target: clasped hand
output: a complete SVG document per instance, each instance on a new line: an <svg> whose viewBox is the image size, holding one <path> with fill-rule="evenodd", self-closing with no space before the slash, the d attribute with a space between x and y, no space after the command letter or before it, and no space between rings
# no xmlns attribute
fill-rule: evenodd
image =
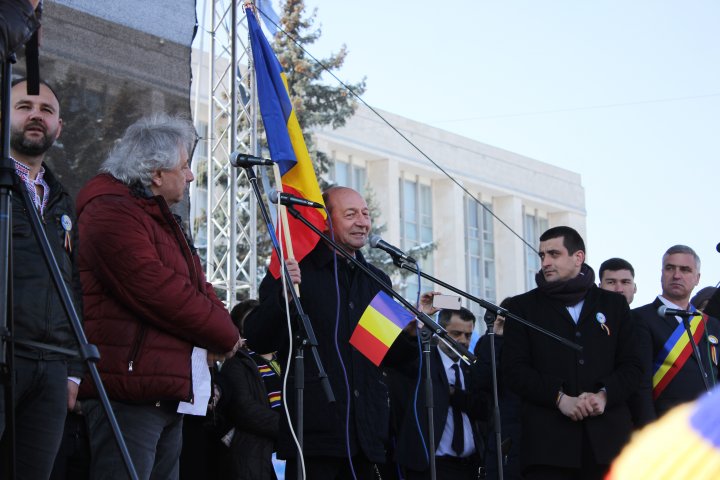
<svg viewBox="0 0 720 480"><path fill-rule="evenodd" d="M592 393L584 392L577 397L566 395L562 395L558 403L558 407L562 413L574 421L579 421L590 416L597 416L603 414L607 400L607 395L605 391L601 391L597 393Z"/></svg>

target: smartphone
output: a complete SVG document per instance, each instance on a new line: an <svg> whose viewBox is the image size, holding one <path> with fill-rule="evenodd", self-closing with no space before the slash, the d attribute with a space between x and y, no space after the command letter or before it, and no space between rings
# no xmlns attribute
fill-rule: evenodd
<svg viewBox="0 0 720 480"><path fill-rule="evenodd" d="M432 303L433 307L441 309L458 310L461 308L461 299L459 296L449 295L442 295L438 294L433 296L433 300Z"/></svg>

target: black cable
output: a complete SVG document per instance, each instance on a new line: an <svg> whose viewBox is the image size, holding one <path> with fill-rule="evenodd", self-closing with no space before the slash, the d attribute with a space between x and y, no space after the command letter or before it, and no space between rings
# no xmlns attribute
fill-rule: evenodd
<svg viewBox="0 0 720 480"><path fill-rule="evenodd" d="M267 21L273 25L288 38L294 42L297 46L324 70L328 73L344 88L411 146L471 198L487 212L504 226L534 252L538 253L535 247L529 244L521 235L516 232L505 222L492 212L492 210L485 205L452 176L442 167L431 158L419 147L414 143L375 109L371 106L358 94L349 86L341 80L323 63L306 50L300 42L276 23L264 12L255 5L255 8Z"/></svg>

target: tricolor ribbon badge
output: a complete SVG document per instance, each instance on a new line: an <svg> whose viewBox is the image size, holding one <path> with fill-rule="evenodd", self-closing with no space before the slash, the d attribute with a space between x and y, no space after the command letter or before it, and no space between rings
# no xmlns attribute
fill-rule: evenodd
<svg viewBox="0 0 720 480"><path fill-rule="evenodd" d="M708 341L710 345L710 354L713 364L717 366L718 364L718 355L717 351L718 345L718 339L716 336L712 335L708 335Z"/></svg>
<svg viewBox="0 0 720 480"><path fill-rule="evenodd" d="M602 329L606 332L609 337L611 335L610 330L606 323L607 321L606 317L605 316L602 312L598 312L596 315L596 319L600 325Z"/></svg>
<svg viewBox="0 0 720 480"><path fill-rule="evenodd" d="M72 245L70 232L71 232L73 224L71 218L66 214L61 215L61 224L65 233L64 234L64 247L68 253L72 253Z"/></svg>

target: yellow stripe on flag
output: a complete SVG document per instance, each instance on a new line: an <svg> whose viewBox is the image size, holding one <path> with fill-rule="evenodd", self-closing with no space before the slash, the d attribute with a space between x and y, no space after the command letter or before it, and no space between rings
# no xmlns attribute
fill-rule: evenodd
<svg viewBox="0 0 720 480"><path fill-rule="evenodd" d="M390 347L402 330L394 323L388 319L379 312L370 306L369 306L363 314L359 322L360 325L385 345Z"/></svg>

